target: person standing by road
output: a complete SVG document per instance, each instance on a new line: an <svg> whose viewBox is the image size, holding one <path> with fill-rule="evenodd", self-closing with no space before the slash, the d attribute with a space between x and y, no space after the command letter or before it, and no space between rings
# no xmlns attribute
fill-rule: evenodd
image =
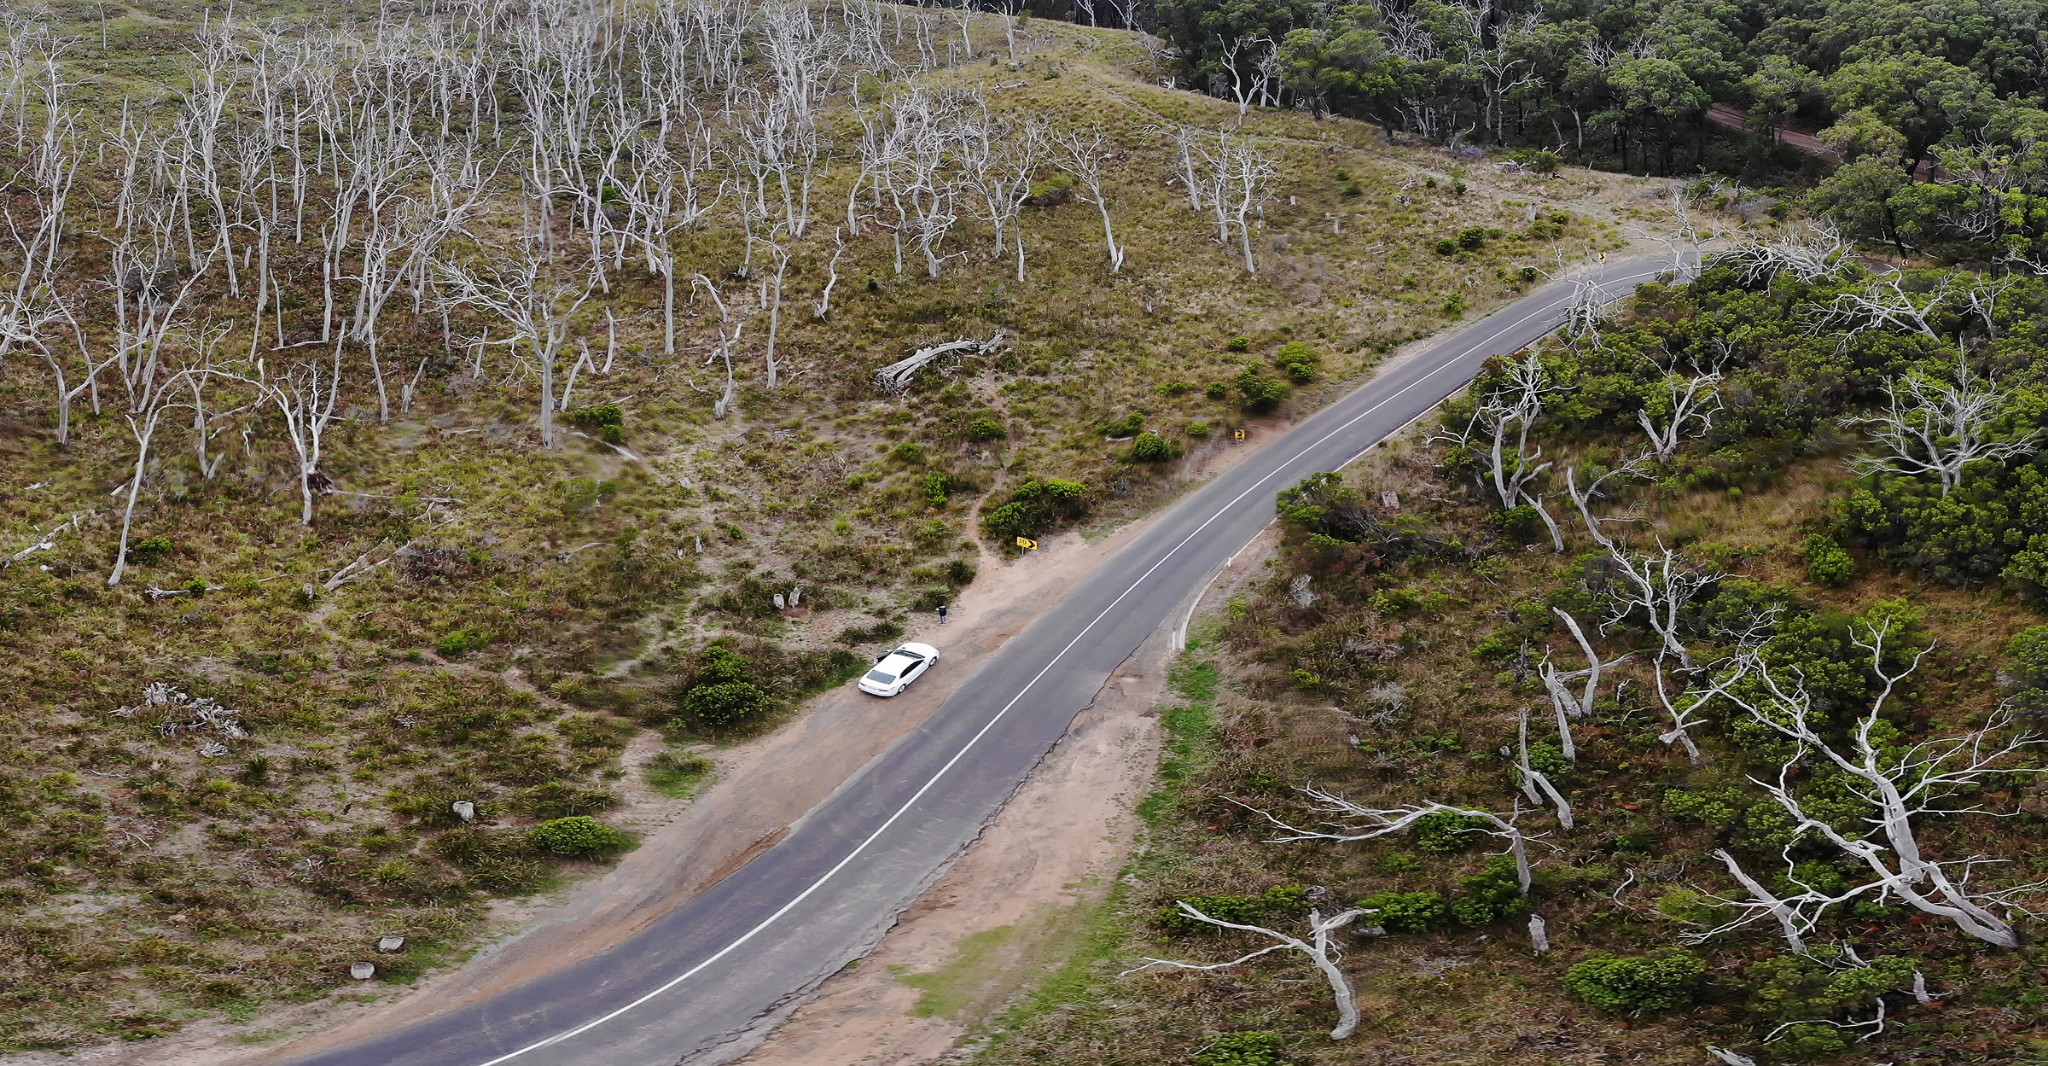
<svg viewBox="0 0 2048 1066"><path fill-rule="evenodd" d="M949 606L943 603L937 606L937 614L939 622L942 626L946 622L949 611Z"/></svg>

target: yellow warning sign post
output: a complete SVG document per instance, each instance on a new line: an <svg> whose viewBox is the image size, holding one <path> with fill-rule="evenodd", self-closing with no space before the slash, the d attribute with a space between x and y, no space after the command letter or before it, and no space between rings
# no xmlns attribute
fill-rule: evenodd
<svg viewBox="0 0 2048 1066"><path fill-rule="evenodd" d="M1017 546L1026 550L1037 550L1039 545L1036 540L1018 535L1016 539Z"/></svg>
<svg viewBox="0 0 2048 1066"><path fill-rule="evenodd" d="M1233 438L1237 441L1243 441L1247 439L1247 432L1244 428L1239 428L1234 431Z"/></svg>

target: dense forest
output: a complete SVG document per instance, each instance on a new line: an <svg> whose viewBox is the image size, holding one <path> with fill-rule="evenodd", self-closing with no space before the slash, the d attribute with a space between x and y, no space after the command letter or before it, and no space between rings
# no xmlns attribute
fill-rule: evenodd
<svg viewBox="0 0 2048 1066"><path fill-rule="evenodd" d="M2039 261L2048 232L2041 142L2048 131L2048 29L2040 3L1913 4L1875 0L1751 4L1530 2L1344 4L1158 0L1150 14L1189 83L1226 98L1354 116L1438 143L1508 146L1536 166L1568 161L1662 175L1715 170L1775 184L1803 162L1799 150L1774 146L1769 134L1780 128L1818 132L1807 154L1843 161L1812 190L1815 207L1854 234L1910 251L1958 258Z"/></svg>

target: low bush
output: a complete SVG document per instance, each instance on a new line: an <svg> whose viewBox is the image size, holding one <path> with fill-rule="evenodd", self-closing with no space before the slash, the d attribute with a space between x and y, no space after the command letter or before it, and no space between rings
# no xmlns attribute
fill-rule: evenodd
<svg viewBox="0 0 2048 1066"><path fill-rule="evenodd" d="M1286 383L1263 373L1256 367L1248 366L1241 371L1236 380L1236 386L1245 410L1255 413L1264 413L1276 408L1290 397L1292 391Z"/></svg>
<svg viewBox="0 0 2048 1066"><path fill-rule="evenodd" d="M1565 986L1574 996L1599 1009L1633 1016L1677 1010L1695 1003L1706 965L1698 956L1678 949L1649 956L1625 957L1602 953L1572 966L1565 975Z"/></svg>
<svg viewBox="0 0 2048 1066"><path fill-rule="evenodd" d="M1286 1058L1283 1038L1277 1032L1257 1030L1218 1034L1192 1057L1192 1066L1293 1066L1293 1060Z"/></svg>
<svg viewBox="0 0 2048 1066"><path fill-rule="evenodd" d="M703 784L715 770L715 765L709 758L695 753L672 750L666 750L656 755L646 766L645 779L648 786L664 794L674 797L687 796Z"/></svg>
<svg viewBox="0 0 2048 1066"><path fill-rule="evenodd" d="M969 423L965 435L970 442L982 443L1005 439L1007 435L1007 431L1003 424L994 417L977 417Z"/></svg>
<svg viewBox="0 0 2048 1066"><path fill-rule="evenodd" d="M1451 811L1439 810L1418 818L1414 824L1414 835L1417 845L1426 850L1446 853L1463 851L1488 838L1483 831L1490 826L1485 820Z"/></svg>
<svg viewBox="0 0 2048 1066"><path fill-rule="evenodd" d="M1452 914L1441 893L1429 891L1413 892L1383 892L1361 899L1356 905L1376 912L1365 917L1365 924L1376 924L1396 933L1425 933L1439 930L1449 925Z"/></svg>
<svg viewBox="0 0 2048 1066"><path fill-rule="evenodd" d="M1298 385L1314 380L1320 368L1320 357L1306 344L1300 341L1291 341L1281 346L1276 356L1276 362L1290 380Z"/></svg>
<svg viewBox="0 0 2048 1066"><path fill-rule="evenodd" d="M1100 427L1101 435L1110 438L1124 438L1131 437L1139 433L1143 425L1143 414L1133 412L1119 419L1104 423Z"/></svg>
<svg viewBox="0 0 2048 1066"><path fill-rule="evenodd" d="M1081 517L1088 510L1087 487L1079 482L1058 478L1028 480L1012 491L1010 499L1000 503L984 503L981 524L984 532L1003 540L1020 536L1033 537L1060 521Z"/></svg>
<svg viewBox="0 0 2048 1066"><path fill-rule="evenodd" d="M1130 450L1130 458L1137 462L1161 462L1172 458L1172 449L1166 438L1155 432L1148 432L1137 434Z"/></svg>
<svg viewBox="0 0 2048 1066"><path fill-rule="evenodd" d="M1460 925L1477 928L1528 915L1530 908L1528 898L1522 894L1515 862L1510 856L1494 856L1483 872L1460 879L1460 894L1450 905L1451 917Z"/></svg>
<svg viewBox="0 0 2048 1066"><path fill-rule="evenodd" d="M1277 885L1258 896L1224 895L1183 897L1184 902L1213 919L1241 924L1263 924L1279 919L1299 919L1310 910L1305 887L1297 885ZM1153 919L1154 927L1169 935L1188 935L1219 932L1217 927L1184 914L1177 902L1161 908Z"/></svg>
<svg viewBox="0 0 2048 1066"><path fill-rule="evenodd" d="M530 831L529 838L534 848L545 853L572 858L599 858L617 854L629 849L634 841L629 834L586 816L571 816L542 823Z"/></svg>
<svg viewBox="0 0 2048 1066"><path fill-rule="evenodd" d="M1817 534L1807 539L1804 548L1806 567L1809 578L1818 584L1829 586L1839 586L1845 584L1855 575L1855 561L1844 548L1831 537Z"/></svg>
<svg viewBox="0 0 2048 1066"><path fill-rule="evenodd" d="M767 693L754 683L747 681L728 681L695 686L685 693L679 703L680 714L691 723L714 729L729 729L749 723L766 713L769 708Z"/></svg>

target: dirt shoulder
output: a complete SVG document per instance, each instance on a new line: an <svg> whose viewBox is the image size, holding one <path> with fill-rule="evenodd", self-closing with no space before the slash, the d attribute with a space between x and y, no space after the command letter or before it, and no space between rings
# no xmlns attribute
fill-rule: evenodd
<svg viewBox="0 0 2048 1066"><path fill-rule="evenodd" d="M1019 792L975 842L859 965L836 974L740 1064L744 1066L912 1066L939 1061L1009 1001L1043 981L1074 950L1086 913L1104 900L1129 853L1139 827L1136 805L1152 788L1162 737L1157 718L1183 618L1176 614L1122 666ZM1269 528L1214 577L1192 608L1213 607L1263 564L1274 539Z"/></svg>

